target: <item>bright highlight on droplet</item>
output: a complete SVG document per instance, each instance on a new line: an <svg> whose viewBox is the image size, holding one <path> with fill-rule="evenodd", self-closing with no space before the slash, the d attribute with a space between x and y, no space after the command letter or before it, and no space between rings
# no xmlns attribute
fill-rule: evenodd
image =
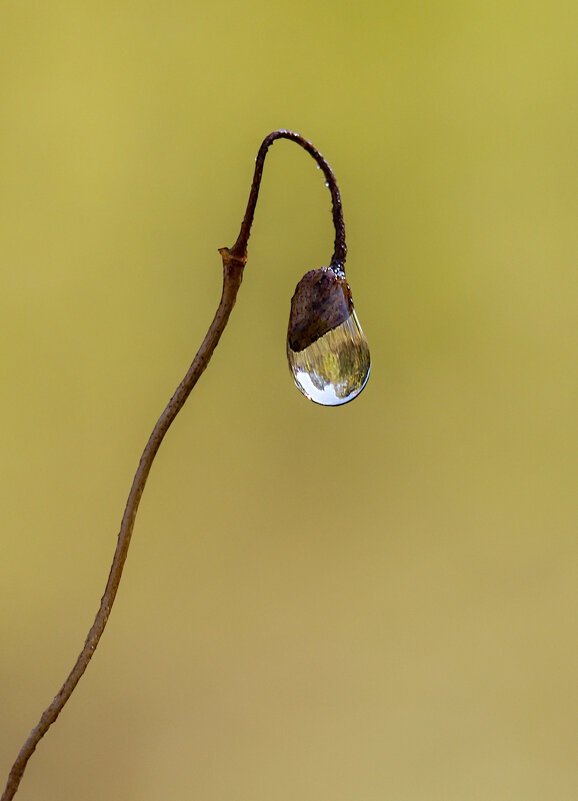
<svg viewBox="0 0 578 801"><path fill-rule="evenodd" d="M287 350L289 365L296 385L305 396L318 404L331 406L342 405L354 399L362 390L367 382L370 371L370 356L368 344L353 309L348 318L341 324L328 332L300 351L294 351L288 341Z"/></svg>

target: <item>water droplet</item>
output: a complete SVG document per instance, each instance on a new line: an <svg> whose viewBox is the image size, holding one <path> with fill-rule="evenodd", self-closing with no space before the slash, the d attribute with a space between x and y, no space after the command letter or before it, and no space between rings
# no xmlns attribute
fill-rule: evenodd
<svg viewBox="0 0 578 801"><path fill-rule="evenodd" d="M368 344L354 311L349 318L338 327L330 331L302 351L294 351L288 346L287 350L290 368L297 386L304 395L318 404L332 406L341 405L354 399L361 392L368 380L370 369L370 357Z"/></svg>
<svg viewBox="0 0 578 801"><path fill-rule="evenodd" d="M370 357L368 344L355 313L349 288L344 276L336 273L329 267L308 272L298 285L291 304L287 348L288 362L296 385L305 396L317 403L324 405L340 405L352 400L361 392L368 380L370 369Z"/></svg>

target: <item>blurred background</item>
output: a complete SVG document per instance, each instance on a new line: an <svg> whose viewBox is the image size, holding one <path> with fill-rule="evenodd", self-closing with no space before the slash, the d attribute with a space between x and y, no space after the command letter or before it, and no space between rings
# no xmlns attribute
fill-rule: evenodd
<svg viewBox="0 0 578 801"><path fill-rule="evenodd" d="M312 140L329 160L341 185L349 249L347 271L358 315L372 348L372 376L360 399L342 408L315 407L294 388L285 358L286 326L293 287L307 270L329 263L333 242L329 194L312 160L292 142L276 142L268 154L239 302L212 362L162 446L145 492L120 592L101 646L71 701L31 761L18 796L21 801L188 798L210 801L464 801L568 801L578 798L578 511L577 496L578 14L575 1L292 2L43 2L4 0L0 10L0 270L2 449L0 459L0 761L2 784L23 741L75 662L103 592L130 483L151 428L190 363L218 304L222 269L217 247L233 244L243 215L259 143L275 127L293 128Z"/></svg>

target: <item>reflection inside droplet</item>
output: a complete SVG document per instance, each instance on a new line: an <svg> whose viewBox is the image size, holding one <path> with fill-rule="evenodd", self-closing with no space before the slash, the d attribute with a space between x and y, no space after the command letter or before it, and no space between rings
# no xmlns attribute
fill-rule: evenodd
<svg viewBox="0 0 578 801"><path fill-rule="evenodd" d="M352 400L361 392L368 380L370 369L370 357L368 344L353 309L344 322L323 335L302 350L295 351L287 343L287 352L290 368L296 385L304 395L316 403L333 406L343 404Z"/></svg>

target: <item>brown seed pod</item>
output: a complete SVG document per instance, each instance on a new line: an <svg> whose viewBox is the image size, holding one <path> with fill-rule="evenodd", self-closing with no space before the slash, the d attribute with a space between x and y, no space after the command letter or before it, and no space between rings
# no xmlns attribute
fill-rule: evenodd
<svg viewBox="0 0 578 801"><path fill-rule="evenodd" d="M288 330L288 344L293 351L301 351L348 319L354 309L350 288L344 276L327 267L310 270L298 284L292 299Z"/></svg>

